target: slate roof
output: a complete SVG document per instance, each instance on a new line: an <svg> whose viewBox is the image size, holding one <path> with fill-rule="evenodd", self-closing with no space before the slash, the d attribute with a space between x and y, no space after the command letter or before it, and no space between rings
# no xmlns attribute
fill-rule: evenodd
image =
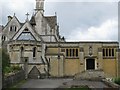
<svg viewBox="0 0 120 90"><path fill-rule="evenodd" d="M31 25L36 25L35 18L35 16L32 16L30 22Z"/></svg>
<svg viewBox="0 0 120 90"><path fill-rule="evenodd" d="M57 17L55 16L45 16L46 19L50 25L51 28L54 28L57 23Z"/></svg>
<svg viewBox="0 0 120 90"><path fill-rule="evenodd" d="M2 33L2 26L0 24L0 33Z"/></svg>

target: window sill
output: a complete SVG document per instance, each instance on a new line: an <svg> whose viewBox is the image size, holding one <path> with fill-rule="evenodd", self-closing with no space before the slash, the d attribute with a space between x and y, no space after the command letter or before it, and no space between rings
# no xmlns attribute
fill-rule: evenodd
<svg viewBox="0 0 120 90"><path fill-rule="evenodd" d="M103 59L116 59L116 57L103 57Z"/></svg>
<svg viewBox="0 0 120 90"><path fill-rule="evenodd" d="M66 59L79 59L79 57L66 57Z"/></svg>

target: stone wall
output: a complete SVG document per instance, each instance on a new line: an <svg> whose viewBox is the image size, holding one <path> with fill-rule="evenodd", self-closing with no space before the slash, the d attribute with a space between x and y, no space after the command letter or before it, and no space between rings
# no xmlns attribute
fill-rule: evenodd
<svg viewBox="0 0 120 90"><path fill-rule="evenodd" d="M24 70L22 70L18 72L3 79L3 84L2 82L3 87L2 85L3 88L8 88L17 83L20 81L25 79L25 75Z"/></svg>

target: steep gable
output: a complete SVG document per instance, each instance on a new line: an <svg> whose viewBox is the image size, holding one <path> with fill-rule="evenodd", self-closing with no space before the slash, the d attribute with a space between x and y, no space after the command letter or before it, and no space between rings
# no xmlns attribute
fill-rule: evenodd
<svg viewBox="0 0 120 90"><path fill-rule="evenodd" d="M3 33L2 34L6 37L6 41L10 40L19 29L20 29L21 25L19 21L16 16L15 16L11 17L11 18L3 29Z"/></svg>
<svg viewBox="0 0 120 90"><path fill-rule="evenodd" d="M38 36L38 35L32 27L28 21L21 27L21 29L13 36L12 40L32 40L41 41L40 36Z"/></svg>

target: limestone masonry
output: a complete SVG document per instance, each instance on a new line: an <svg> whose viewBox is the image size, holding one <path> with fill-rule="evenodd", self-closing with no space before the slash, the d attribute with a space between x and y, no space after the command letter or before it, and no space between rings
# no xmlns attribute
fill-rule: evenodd
<svg viewBox="0 0 120 90"><path fill-rule="evenodd" d="M7 48L11 61L11 65L17 65L22 66L26 73L26 78L35 78L54 77L62 77L80 75L85 72L88 71L92 70L93 72L96 71L99 73L102 72L99 75L106 77L116 77L120 76L120 61L118 58L120 55L118 55L119 53L119 43L117 42L70 42L66 42L64 38L59 35L59 27L57 23L57 16L44 16L44 0L36 0L36 7L35 12L29 21L28 16L30 14L25 14L27 15L26 22L22 23L18 20L16 16L8 16L8 22L4 28L3 29L2 38L3 44L3 48Z"/></svg>

